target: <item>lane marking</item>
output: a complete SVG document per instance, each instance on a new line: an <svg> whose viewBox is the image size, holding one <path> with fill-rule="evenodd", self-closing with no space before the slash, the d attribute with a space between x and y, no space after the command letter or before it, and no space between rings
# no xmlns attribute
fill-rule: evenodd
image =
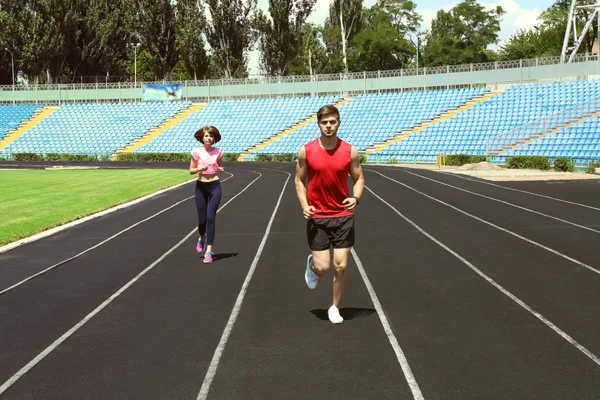
<svg viewBox="0 0 600 400"><path fill-rule="evenodd" d="M582 262L568 256L553 249L506 229L492 223L469 213L438 199L420 191L410 186L378 172L374 170L368 170L382 176L413 191L442 204L459 212L470 217L509 234L552 253L583 267L599 275L600 271Z"/></svg>
<svg viewBox="0 0 600 400"><path fill-rule="evenodd" d="M142 220L115 234L93 246L71 257L53 265L37 273L32 275L9 287L0 291L0 296L20 286L29 281L54 269L71 261L76 259L85 254L95 249L126 232L143 223L165 212L190 199L194 198L194 196L184 198L184 199L158 212L153 215ZM235 175L231 174L231 176L222 180L223 183Z"/></svg>
<svg viewBox="0 0 600 400"><path fill-rule="evenodd" d="M108 209L56 227L47 230L26 238L20 239L16 241L0 247L0 254L6 252L22 245L36 241L85 222L103 216L121 209L126 208L161 194L189 184L198 179L194 179L163 189L126 203L124 203ZM224 172L231 175L231 176L223 180L223 182L233 177L232 173Z"/></svg>
<svg viewBox="0 0 600 400"><path fill-rule="evenodd" d="M458 174L454 174L447 172L441 172L444 174L466 180L478 183L485 184L496 187L508 190L524 193L531 195L553 200L564 203L577 206L594 210L600 211L600 208L599 208L584 204L570 201L541 194L504 186L481 180L472 179Z"/></svg>
<svg viewBox="0 0 600 400"><path fill-rule="evenodd" d="M19 379L74 333L78 330L88 321L106 307L116 298L164 259L198 231L196 226L195 228L173 247L116 292L73 327L59 338L22 368L0 387L0 396ZM217 210L217 214L232 201L245 191L257 180L263 175L255 171L259 176Z"/></svg>
<svg viewBox="0 0 600 400"><path fill-rule="evenodd" d="M376 197L393 210L397 214L417 229L422 234L437 244L445 250L457 258L505 295L533 315L560 336L588 357L595 363L600 366L600 359L594 354L538 312L525 303L481 271L471 263L438 240L400 212L394 207L375 193L369 187L364 187L368 190Z"/></svg>
<svg viewBox="0 0 600 400"><path fill-rule="evenodd" d="M583 229L596 233L600 233L600 231L595 229L556 217L524 207L502 200L475 192L465 189L440 181L418 174L408 171L403 172L428 180L468 193L485 198L491 200L499 202L507 205L545 217L552 219Z"/></svg>
<svg viewBox="0 0 600 400"><path fill-rule="evenodd" d="M207 398L213 380L217 371L219 363L236 320L240 312L245 295L269 235L274 219L280 205L282 198L291 175L288 171L277 171L286 173L288 175L268 224L262 240L243 284L239 293L228 321L212 359L197 398L198 400Z"/></svg>
<svg viewBox="0 0 600 400"><path fill-rule="evenodd" d="M412 393L415 400L423 400L424 398L414 376L402 349L401 348L397 339L385 314L373 287L355 250L352 247L351 252L356 264L366 286L372 301L374 305L385 332L396 355L396 357L403 371Z"/></svg>

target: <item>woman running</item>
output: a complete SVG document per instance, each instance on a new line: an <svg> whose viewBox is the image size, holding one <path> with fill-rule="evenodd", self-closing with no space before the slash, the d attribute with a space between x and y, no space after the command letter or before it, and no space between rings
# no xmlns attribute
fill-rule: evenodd
<svg viewBox="0 0 600 400"><path fill-rule="evenodd" d="M211 263L214 255L212 249L215 233L216 214L220 201L222 192L220 182L217 173L225 171L221 166L222 151L212 146L221 140L221 136L217 128L210 126L206 126L195 132L194 137L204 145L194 149L191 153L192 157L189 170L191 175L198 174L198 179L195 189L195 200L198 216L198 231L200 236L196 248L197 252L201 254L206 244L206 251L204 255L204 263Z"/></svg>

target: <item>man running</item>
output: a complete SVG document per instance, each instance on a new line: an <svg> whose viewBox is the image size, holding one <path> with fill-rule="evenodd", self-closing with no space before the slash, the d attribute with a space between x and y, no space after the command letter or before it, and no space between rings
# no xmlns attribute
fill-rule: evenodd
<svg viewBox="0 0 600 400"><path fill-rule="evenodd" d="M333 246L333 262L334 268L332 305L328 310L329 320L333 323L341 323L343 319L340 314L338 307L346 285L348 275L346 270L349 255L355 239L354 212L364 189L364 179L359 159L359 154L355 147L337 137L337 132L340 125L340 113L334 105L326 105L318 111L317 118L321 136L303 146L299 152L295 180L296 192L302 208L304 217L307 221L307 233L308 243L312 253L308 256L305 271L305 281L310 289L315 289L319 280L329 272L331 260L330 250ZM349 196L348 181L348 173L354 182L353 196ZM305 186L305 182L308 177L308 191Z"/></svg>

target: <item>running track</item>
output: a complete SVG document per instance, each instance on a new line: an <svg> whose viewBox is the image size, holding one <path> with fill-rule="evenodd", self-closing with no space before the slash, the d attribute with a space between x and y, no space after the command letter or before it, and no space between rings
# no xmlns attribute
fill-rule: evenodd
<svg viewBox="0 0 600 400"><path fill-rule="evenodd" d="M302 280L307 252L305 225L294 190L294 164L226 164L223 198L217 220L216 262L205 266L195 252L196 233L192 183L0 255L0 399L477 399L600 399L600 181L489 183L431 171L365 165L366 189L357 213L357 244L349 266L350 280L341 306L344 324L330 325L325 313L331 299L331 274L311 292ZM113 236L111 240L34 278L26 279Z"/></svg>

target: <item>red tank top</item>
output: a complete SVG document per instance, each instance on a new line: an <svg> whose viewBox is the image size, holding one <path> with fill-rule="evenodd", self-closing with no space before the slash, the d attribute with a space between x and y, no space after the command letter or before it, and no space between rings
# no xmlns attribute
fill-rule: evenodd
<svg viewBox="0 0 600 400"><path fill-rule="evenodd" d="M352 215L352 213L346 210L342 202L349 197L348 182L348 174L351 162L351 145L348 143L338 138L337 146L331 150L325 150L320 144L319 139L314 140L305 145L305 150L308 169L308 204L316 208L313 218L331 218Z"/></svg>

